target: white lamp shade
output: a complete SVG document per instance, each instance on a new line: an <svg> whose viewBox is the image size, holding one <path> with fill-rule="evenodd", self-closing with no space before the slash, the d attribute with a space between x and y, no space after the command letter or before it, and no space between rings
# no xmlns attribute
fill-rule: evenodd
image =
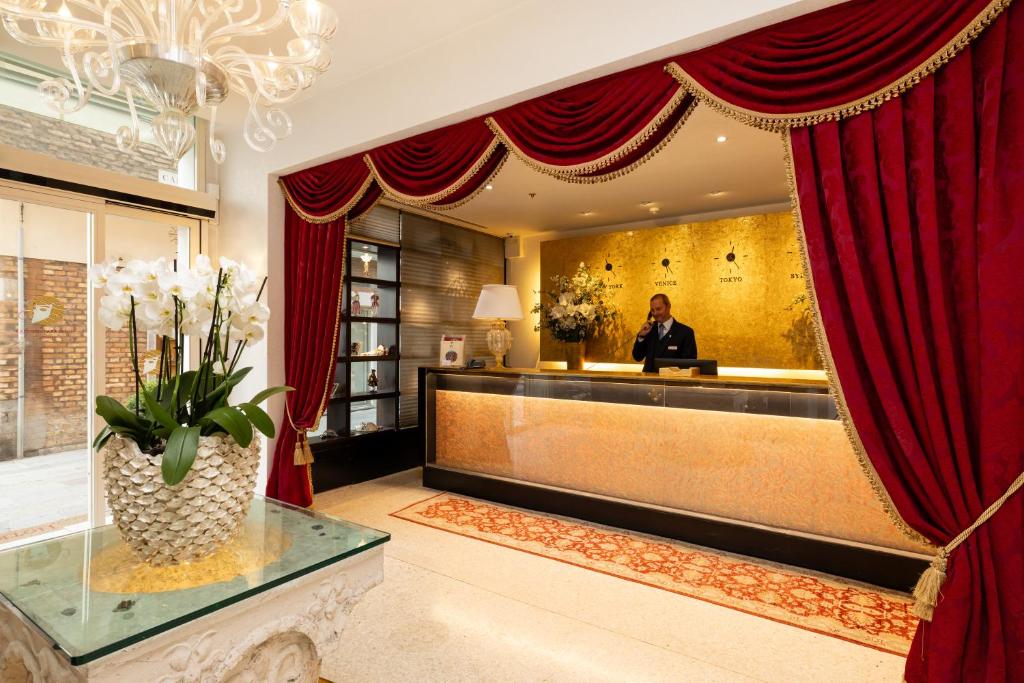
<svg viewBox="0 0 1024 683"><path fill-rule="evenodd" d="M473 319L523 320L522 309L516 288L510 285L489 284L483 286L473 315Z"/></svg>

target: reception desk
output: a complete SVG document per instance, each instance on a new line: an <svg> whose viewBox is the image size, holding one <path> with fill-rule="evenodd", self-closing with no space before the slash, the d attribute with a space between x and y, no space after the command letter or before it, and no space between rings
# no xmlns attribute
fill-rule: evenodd
<svg viewBox="0 0 1024 683"><path fill-rule="evenodd" d="M727 377L667 378L654 375L555 371L457 370L422 368L420 377L421 421L424 428L425 485L794 564L907 590L925 565L925 548L902 536L876 498L845 433L825 381Z"/></svg>

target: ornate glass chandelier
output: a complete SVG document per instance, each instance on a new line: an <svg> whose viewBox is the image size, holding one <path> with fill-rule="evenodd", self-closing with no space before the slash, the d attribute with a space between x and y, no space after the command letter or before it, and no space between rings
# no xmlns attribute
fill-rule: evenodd
<svg viewBox="0 0 1024 683"><path fill-rule="evenodd" d="M193 145L196 133L189 117L200 107L210 107L210 151L219 164L225 157L225 145L215 137L216 111L231 91L246 96L249 106L243 129L246 142L255 150L266 151L291 131L291 118L280 108L312 85L331 63L328 41L335 33L338 18L332 9L318 0L279 0L265 11L260 0L63 0L57 9L47 9L48 0L0 0L0 13L5 29L17 40L28 45L58 48L71 77L46 80L38 86L48 104L64 115L83 109L94 91L111 97L123 91L131 116L131 125L122 126L115 137L122 152L136 147L141 134L134 99L141 95L159 113L150 121L154 139L162 151L177 162ZM287 22L295 36L286 44L287 56L253 54L238 46L238 41L272 33Z"/></svg>

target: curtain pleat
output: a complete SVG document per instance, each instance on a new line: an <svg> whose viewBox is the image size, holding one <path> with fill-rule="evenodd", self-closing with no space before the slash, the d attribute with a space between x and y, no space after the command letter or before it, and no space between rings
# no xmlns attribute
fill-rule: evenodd
<svg viewBox="0 0 1024 683"><path fill-rule="evenodd" d="M836 376L862 448L903 520L934 543L944 545L973 523L1024 469L1024 308L1018 299L1024 288L1024 235L1020 183L1024 178L1024 137L1019 123L1024 87L1019 36L1024 28L1024 12L1014 5L959 57L899 98L851 119L791 130L801 214L816 297ZM1016 681L1024 668L1024 496L1016 495L950 555L946 581L931 621L922 621L907 661L906 681Z"/></svg>
<svg viewBox="0 0 1024 683"><path fill-rule="evenodd" d="M497 142L481 117L416 136L372 150L366 156L377 180L387 194L397 199L418 204L428 204L440 202L456 191L463 190L466 194L474 192L487 176L480 172L497 150Z"/></svg>
<svg viewBox="0 0 1024 683"><path fill-rule="evenodd" d="M285 384L295 389L286 395L287 408L278 433L266 492L268 496L297 505L308 506L313 503L308 464L296 464L294 459L297 430L315 429L326 405L327 387L335 369L342 278L344 267L345 233L346 220L342 218L324 223L309 223L288 207L285 213Z"/></svg>
<svg viewBox="0 0 1024 683"><path fill-rule="evenodd" d="M876 94L872 107L892 98L952 58L1009 4L1009 0L952 0L941 2L892 2L876 0L852 0L676 57L673 61L682 80L714 103L722 103L729 109L753 112L751 119L767 123L771 114L790 118L796 125L813 123L827 113L846 115L858 114Z"/></svg>
<svg viewBox="0 0 1024 683"><path fill-rule="evenodd" d="M569 176L607 170L623 155L631 153L650 140L663 123L689 102L678 84L664 72L663 63L654 63L594 80L521 103L494 113L490 125L515 154L537 169L557 175Z"/></svg>

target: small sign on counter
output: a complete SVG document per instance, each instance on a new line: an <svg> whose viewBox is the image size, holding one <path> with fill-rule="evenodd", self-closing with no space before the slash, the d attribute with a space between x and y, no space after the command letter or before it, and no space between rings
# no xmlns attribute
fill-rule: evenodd
<svg viewBox="0 0 1024 683"><path fill-rule="evenodd" d="M463 367L465 363L464 353L465 335L443 335L440 347L440 367Z"/></svg>

